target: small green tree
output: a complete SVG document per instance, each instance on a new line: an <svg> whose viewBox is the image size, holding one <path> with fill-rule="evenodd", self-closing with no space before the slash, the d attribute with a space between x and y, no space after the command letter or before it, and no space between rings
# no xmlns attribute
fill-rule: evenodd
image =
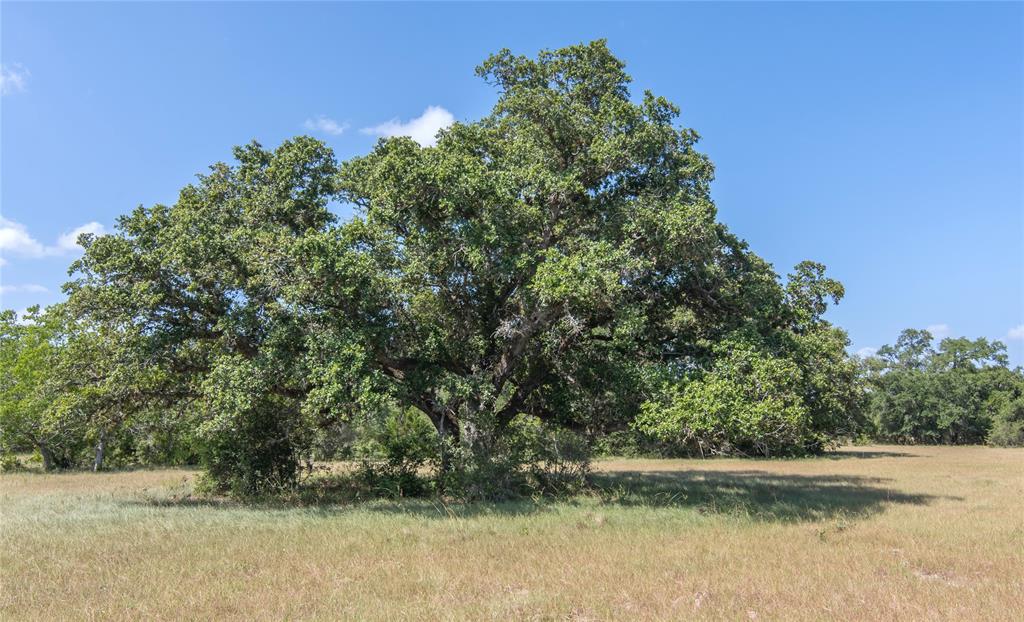
<svg viewBox="0 0 1024 622"><path fill-rule="evenodd" d="M181 412L179 400L183 394L173 383L176 378L160 366L152 364L151 341L132 326L92 321L88 315L73 321L69 317L60 350L54 360L50 383L53 400L50 407L60 417L77 417L85 427L85 434L93 449L91 460L93 470L101 470L110 457L110 448L114 450L114 460L120 464L156 462L164 463L177 462L193 452L191 426L186 413Z"/></svg>
<svg viewBox="0 0 1024 622"><path fill-rule="evenodd" d="M993 409L992 424L987 440L988 444L1007 447L1019 447L1024 446L1024 397L1018 389L1016 398L1006 393L1000 394L998 398L992 400L990 405Z"/></svg>

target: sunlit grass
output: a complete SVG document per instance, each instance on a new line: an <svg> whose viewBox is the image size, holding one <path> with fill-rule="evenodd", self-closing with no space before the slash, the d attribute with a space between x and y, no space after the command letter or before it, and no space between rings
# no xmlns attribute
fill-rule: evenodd
<svg viewBox="0 0 1024 622"><path fill-rule="evenodd" d="M498 504L446 505L429 499L310 505L292 504L251 505L194 499L190 494L194 472L174 469L102 474L7 474L0 476L0 619L377 619L775 619L1024 619L1024 449L867 447L824 458L786 461L728 460L619 460L600 463L595 493L557 502L521 501Z"/></svg>

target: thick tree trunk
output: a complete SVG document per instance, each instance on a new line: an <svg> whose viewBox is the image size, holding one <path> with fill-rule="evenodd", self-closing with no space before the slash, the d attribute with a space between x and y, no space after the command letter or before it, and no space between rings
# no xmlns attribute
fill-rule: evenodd
<svg viewBox="0 0 1024 622"><path fill-rule="evenodd" d="M43 443L37 443L42 458L44 471L52 471L55 467L54 457L52 451Z"/></svg>
<svg viewBox="0 0 1024 622"><path fill-rule="evenodd" d="M94 473L102 469L104 460L106 437L105 432L101 432L96 447L93 468Z"/></svg>

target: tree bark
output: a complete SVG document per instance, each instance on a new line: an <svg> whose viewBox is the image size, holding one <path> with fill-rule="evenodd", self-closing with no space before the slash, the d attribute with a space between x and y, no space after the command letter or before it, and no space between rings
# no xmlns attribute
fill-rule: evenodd
<svg viewBox="0 0 1024 622"><path fill-rule="evenodd" d="M440 445L440 471L442 476L450 473L452 465L449 445L454 444L458 444L461 435L458 423L447 415L442 413L432 418L438 433L438 438Z"/></svg>
<svg viewBox="0 0 1024 622"><path fill-rule="evenodd" d="M42 458L44 471L50 471L54 470L55 464L53 454L46 444L42 443L37 443Z"/></svg>
<svg viewBox="0 0 1024 622"><path fill-rule="evenodd" d="M97 472L102 469L104 460L106 439L105 431L101 431L99 437L96 447L93 467L92 471Z"/></svg>

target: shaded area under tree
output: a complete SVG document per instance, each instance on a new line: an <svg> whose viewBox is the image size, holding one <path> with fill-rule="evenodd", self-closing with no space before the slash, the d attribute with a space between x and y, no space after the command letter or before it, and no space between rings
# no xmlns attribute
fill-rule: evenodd
<svg viewBox="0 0 1024 622"><path fill-rule="evenodd" d="M167 498L140 498L127 503L139 503L171 509L197 507L228 509L244 508L272 511L301 507L308 511L326 515L335 515L361 508L376 512L407 515L433 519L468 518L484 516L519 516L551 511L559 504L583 505L597 501L595 507L610 506L694 509L701 513L740 516L760 521L781 522L826 520L836 518L857 519L876 514L895 504L925 505L941 499L960 501L961 497L906 493L890 487L891 478L845 475L814 475L780 474L757 470L727 471L688 470L618 470L592 474L589 493L565 498L535 500L521 499L499 502L447 503L440 499L415 499L354 501L339 490L325 486L319 496L290 501L277 498L267 502L242 502L224 498L195 497L188 494Z"/></svg>

